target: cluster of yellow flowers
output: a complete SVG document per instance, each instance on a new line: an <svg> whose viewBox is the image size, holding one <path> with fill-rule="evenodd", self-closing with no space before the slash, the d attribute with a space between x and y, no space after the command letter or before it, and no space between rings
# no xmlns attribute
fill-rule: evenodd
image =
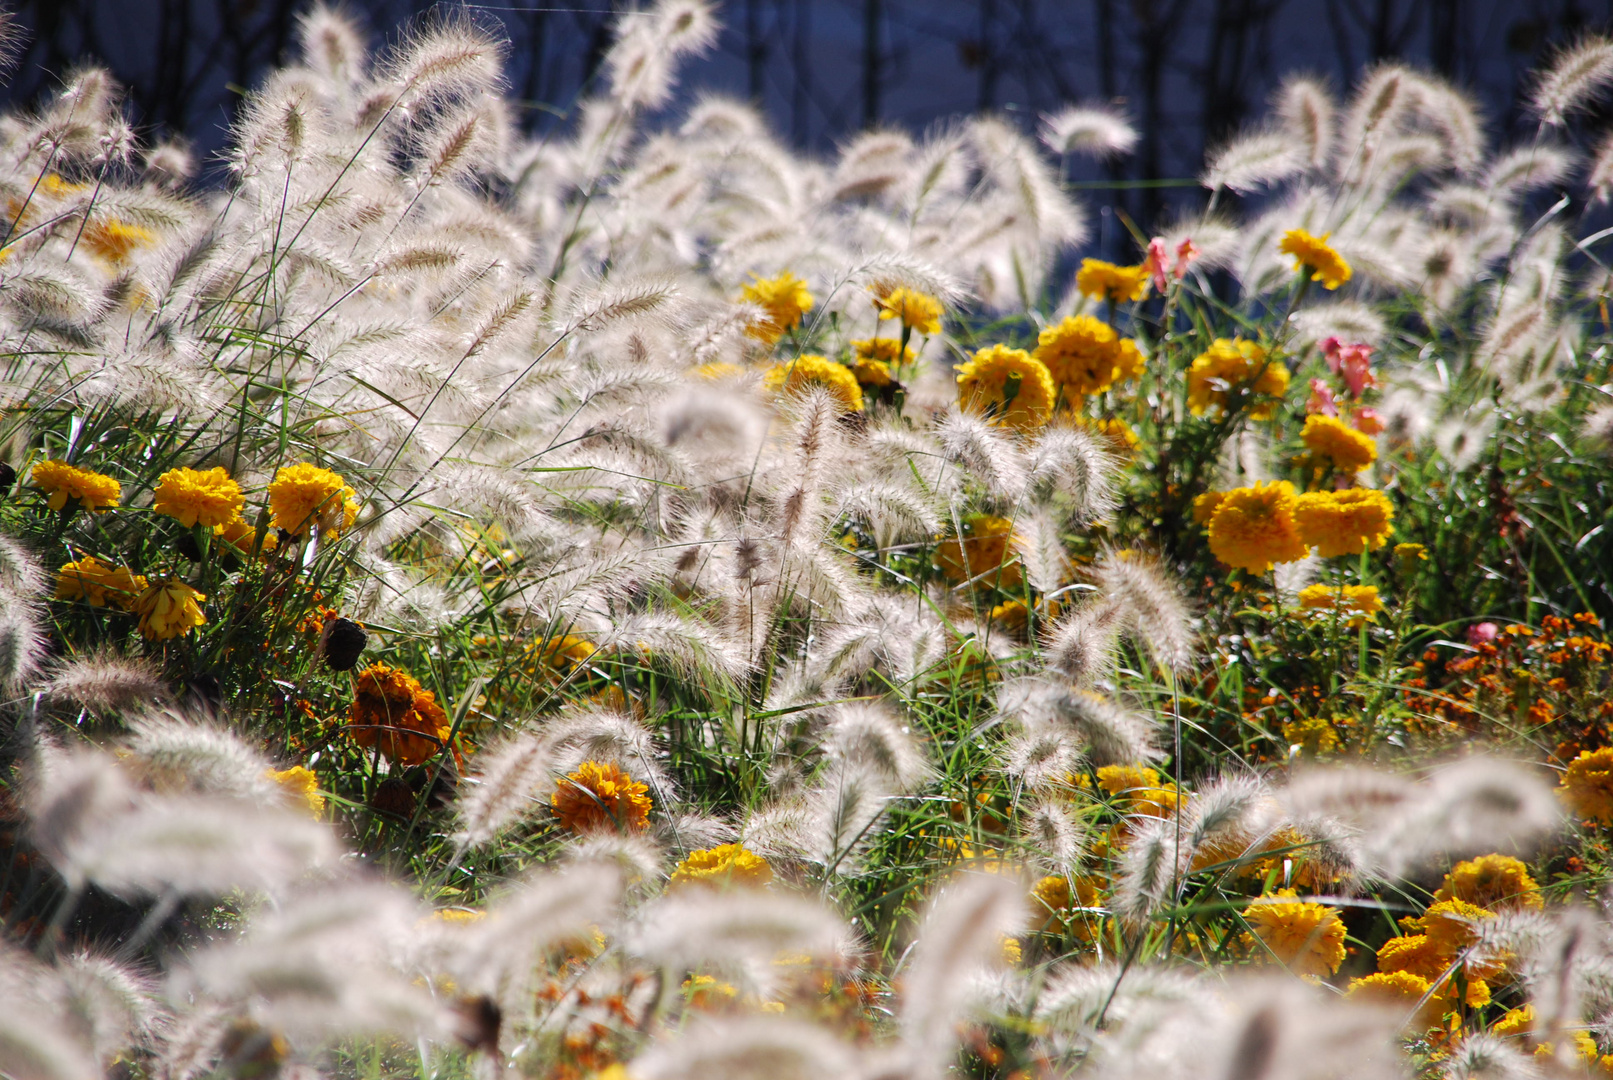
<svg viewBox="0 0 1613 1080"><path fill-rule="evenodd" d="M861 411L865 406L865 388L878 392L896 384L895 368L916 361L916 352L907 342L908 333L939 334L945 309L937 298L907 287L875 286L872 301L880 321L900 320L903 337L858 339L851 342L852 354L849 365L819 354L805 353L773 363L762 376L765 389L776 395L790 395L817 386L828 390L846 413ZM774 278L758 278L742 287L741 300L756 306L762 313L747 326L747 335L771 348L788 332L796 328L816 303L805 283L787 271ZM742 366L716 360L693 369L697 377L714 381L742 376Z"/></svg>
<svg viewBox="0 0 1613 1080"><path fill-rule="evenodd" d="M1266 349L1254 342L1238 338L1229 339L1219 338L1193 360L1187 374L1187 401L1192 415L1223 414L1245 401L1249 402L1248 415L1255 419L1268 419L1273 415L1277 402L1287 391L1290 380L1289 371L1283 363L1269 357Z"/></svg>
<svg viewBox="0 0 1613 1080"><path fill-rule="evenodd" d="M1505 972L1507 958L1479 947L1479 925L1501 913L1534 910L1543 907L1539 889L1522 862L1510 856L1491 854L1457 864L1447 876L1423 916L1402 921L1407 930L1421 931L1389 939L1377 952L1378 972L1352 980L1348 992L1349 997L1412 1009L1419 1006L1414 1022L1423 1029L1441 1026L1446 1015L1463 1004L1476 1009L1491 1001L1490 983ZM1505 1035L1517 1023L1516 1009L1490 1028L1492 1032ZM1465 989L1458 1000L1458 985Z"/></svg>
<svg viewBox="0 0 1613 1080"><path fill-rule="evenodd" d="M1339 613L1349 617L1349 625L1356 626L1383 610L1378 588L1372 586L1347 585L1336 587L1320 584L1313 584L1302 589L1297 596L1301 610Z"/></svg>
<svg viewBox="0 0 1613 1080"><path fill-rule="evenodd" d="M1362 488L1297 494L1289 481L1272 481L1223 492L1210 492L1196 498L1192 512L1197 523L1207 525L1211 552L1224 564L1258 574L1269 572L1275 564L1302 560L1314 546L1322 558L1358 553L1382 547L1392 533L1393 505L1381 491Z"/></svg>
<svg viewBox="0 0 1613 1080"><path fill-rule="evenodd" d="M200 606L208 597L173 575L153 583L123 567L111 565L91 555L61 565L54 596L61 601L82 601L94 607L112 606L138 614L140 634L151 640L170 640L208 622ZM222 466L201 470L181 466L162 473L154 490L152 510L191 528L203 528L245 554L258 544L257 530L240 516L246 500L239 485ZM276 526L296 536L317 525L328 539L352 526L358 507L352 490L340 475L307 462L280 469L269 489L269 507ZM31 480L48 494L47 506L60 512L73 500L89 512L99 512L118 506L122 487L115 478L53 459L34 465ZM275 537L265 536L260 547L267 551L278 545Z"/></svg>
<svg viewBox="0 0 1613 1080"><path fill-rule="evenodd" d="M1105 392L1116 383L1140 378L1144 370L1144 359L1134 340L1119 337L1109 325L1091 316L1082 315L1065 318L1060 324L1042 330L1032 357L1046 367L1065 403L1073 408L1079 409L1086 395Z"/></svg>

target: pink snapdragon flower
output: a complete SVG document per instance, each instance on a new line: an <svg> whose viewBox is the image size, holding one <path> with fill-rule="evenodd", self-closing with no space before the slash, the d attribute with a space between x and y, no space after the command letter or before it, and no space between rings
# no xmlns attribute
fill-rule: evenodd
<svg viewBox="0 0 1613 1080"><path fill-rule="evenodd" d="M1172 270L1173 276L1179 280L1184 277L1190 264L1201 256L1201 249L1195 244L1191 238L1186 238L1181 241L1176 250L1176 261Z"/></svg>
<svg viewBox="0 0 1613 1080"><path fill-rule="evenodd" d="M1386 425L1376 410L1370 407L1363 406L1356 409L1352 416L1352 421L1355 427L1364 434L1375 437L1386 429Z"/></svg>
<svg viewBox="0 0 1613 1080"><path fill-rule="evenodd" d="M1310 382L1311 394L1306 404L1306 414L1318 414L1329 417L1338 417L1338 411L1333 390L1326 382L1318 378L1312 378Z"/></svg>
<svg viewBox="0 0 1613 1080"><path fill-rule="evenodd" d="M1362 343L1344 344L1336 337L1330 336L1322 341L1319 346L1325 357L1331 371L1343 379L1352 398L1358 398L1366 388L1377 386L1376 381L1370 370L1370 359L1374 351L1372 346Z"/></svg>
<svg viewBox="0 0 1613 1080"><path fill-rule="evenodd" d="M1468 644L1476 646L1494 641L1500 631L1496 623L1487 621L1473 625L1467 629L1467 638Z"/></svg>
<svg viewBox="0 0 1613 1080"><path fill-rule="evenodd" d="M1166 273L1167 245L1163 237L1155 237L1149 241L1145 262L1151 274L1155 291L1161 294L1165 293L1168 283Z"/></svg>

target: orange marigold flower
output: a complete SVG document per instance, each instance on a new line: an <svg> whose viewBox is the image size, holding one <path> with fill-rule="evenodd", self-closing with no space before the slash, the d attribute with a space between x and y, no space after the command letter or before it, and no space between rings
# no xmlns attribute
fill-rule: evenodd
<svg viewBox="0 0 1613 1080"><path fill-rule="evenodd" d="M1316 546L1319 555L1325 558L1343 555L1353 555L1382 547L1393 533L1394 504L1380 491L1366 488L1352 488L1341 491L1309 492L1299 496L1294 511L1300 534L1305 543Z"/></svg>
<svg viewBox="0 0 1613 1080"><path fill-rule="evenodd" d="M1011 520L984 514L976 514L963 519L963 537L947 539L936 546L934 562L950 580L957 582L978 580L986 585L1009 589L1015 588L1022 580L1022 567L1013 549L1015 537Z"/></svg>
<svg viewBox="0 0 1613 1080"><path fill-rule="evenodd" d="M1394 971L1377 973L1352 980L1345 996L1354 1001L1383 1006L1407 1012L1417 1008L1414 1021L1417 1027L1424 1030L1439 1025L1450 1003L1437 995L1424 999L1432 989L1432 984L1427 978L1408 971Z"/></svg>
<svg viewBox="0 0 1613 1080"><path fill-rule="evenodd" d="M1349 585L1337 587L1319 583L1304 587L1297 595L1300 609L1324 612L1336 612L1349 616L1349 622L1352 627L1361 625L1366 619L1374 617L1384 609L1377 587Z"/></svg>
<svg viewBox="0 0 1613 1080"><path fill-rule="evenodd" d="M800 393L812 387L823 387L837 400L845 412L857 412L863 408L864 400L856 375L845 365L816 354L804 354L793 359L781 361L768 369L764 377L764 384L769 391L788 394Z"/></svg>
<svg viewBox="0 0 1613 1080"><path fill-rule="evenodd" d="M377 750L392 761L406 765L422 764L438 754L451 736L451 724L432 691L426 689L409 673L382 663L375 663L359 672L355 682L355 696L349 711L348 736L360 747Z"/></svg>
<svg viewBox="0 0 1613 1080"><path fill-rule="evenodd" d="M116 479L90 470L82 469L59 460L48 460L36 464L32 471L32 482L47 492L49 509L60 511L72 500L77 500L85 510L94 512L116 507L121 497L121 485Z"/></svg>
<svg viewBox="0 0 1613 1080"><path fill-rule="evenodd" d="M677 865L669 881L669 888L693 885L724 887L731 885L758 887L767 885L773 878L772 868L765 859L739 844L726 844L708 849L694 851Z"/></svg>
<svg viewBox="0 0 1613 1080"><path fill-rule="evenodd" d="M158 513L173 517L188 528L199 524L209 527L221 527L237 519L244 504L244 499L238 484L221 466L205 470L183 468L173 469L162 474L154 493L153 509Z"/></svg>
<svg viewBox="0 0 1613 1080"><path fill-rule="evenodd" d="M614 764L586 761L557 784L550 802L562 826L580 834L606 827L619 827L631 831L641 831L648 827L648 816L651 805L647 785L634 779Z"/></svg>
<svg viewBox="0 0 1613 1080"><path fill-rule="evenodd" d="M1601 824L1613 824L1613 748L1582 751L1568 766L1561 778L1558 789L1559 797L1578 818L1596 821Z"/></svg>
<svg viewBox="0 0 1613 1080"><path fill-rule="evenodd" d="M1091 316L1082 315L1064 318L1059 324L1042 329L1032 356L1046 367L1068 405L1078 408L1086 395L1104 392L1117 382L1136 377L1142 370L1141 353L1130 339L1126 339L1129 349L1122 348L1123 342L1109 325Z"/></svg>

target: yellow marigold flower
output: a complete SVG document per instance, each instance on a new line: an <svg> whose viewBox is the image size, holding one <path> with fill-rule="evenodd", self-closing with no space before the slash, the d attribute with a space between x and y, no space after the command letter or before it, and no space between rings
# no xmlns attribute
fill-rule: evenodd
<svg viewBox="0 0 1613 1080"><path fill-rule="evenodd" d="M1319 414L1312 414L1306 418L1301 437L1314 456L1324 458L1339 472L1354 473L1371 465L1377 458L1376 442L1368 436L1335 418Z"/></svg>
<svg viewBox="0 0 1613 1080"><path fill-rule="evenodd" d="M1436 995L1423 1002L1423 997L1431 991L1432 985L1428 979L1408 971L1394 971L1377 973L1352 980L1345 997L1358 1002L1379 1005L1407 1012L1422 1003L1414 1018L1415 1025L1424 1030L1439 1024L1450 1003Z"/></svg>
<svg viewBox="0 0 1613 1080"><path fill-rule="evenodd" d="M1250 903L1243 913L1254 935L1278 961L1298 975L1324 977L1337 971L1345 956L1344 942L1346 930L1337 910L1319 903L1299 901L1292 890L1282 890L1275 894L1258 898Z"/></svg>
<svg viewBox="0 0 1613 1080"><path fill-rule="evenodd" d="M221 540L247 555L252 551L258 535L256 528L244 519L238 518L215 527L214 532ZM264 535L260 551L265 554L278 548L279 539L277 534L270 532Z"/></svg>
<svg viewBox="0 0 1613 1080"><path fill-rule="evenodd" d="M1096 772L1098 787L1111 796L1124 800L1128 812L1144 816L1165 818L1174 814L1179 801L1179 793L1172 787L1163 787L1159 773L1151 767L1140 765L1107 765L1099 768Z"/></svg>
<svg viewBox="0 0 1613 1080"><path fill-rule="evenodd" d="M1418 921L1427 937L1430 948L1449 962L1478 941L1479 935L1478 923L1494 918L1494 913L1488 909L1456 898L1433 903ZM1463 961L1469 977L1487 979L1499 973L1505 967L1500 959L1492 955L1469 954Z"/></svg>
<svg viewBox="0 0 1613 1080"><path fill-rule="evenodd" d="M279 469L268 489L269 504L275 527L293 535L303 535L316 525L325 538L333 539L351 526L359 511L355 493L341 475L310 463L300 463Z"/></svg>
<svg viewBox="0 0 1613 1080"><path fill-rule="evenodd" d="M1340 739L1331 721L1327 717L1314 716L1282 721L1281 728L1283 740L1291 747L1298 747L1301 754L1312 758L1335 751L1340 746Z"/></svg>
<svg viewBox="0 0 1613 1080"><path fill-rule="evenodd" d="M723 361L712 361L689 368L689 374L695 378L712 382L718 382L743 375L745 369L736 364Z"/></svg>
<svg viewBox="0 0 1613 1080"><path fill-rule="evenodd" d="M409 673L382 663L375 663L360 671L355 681L355 696L349 711L348 736L360 747L376 750L391 761L406 765L422 764L437 755L447 743L453 728L432 691L426 689Z"/></svg>
<svg viewBox="0 0 1613 1080"><path fill-rule="evenodd" d="M614 764L587 761L559 782L551 798L551 804L562 826L579 834L614 825L632 831L641 831L648 827L648 816L651 805L647 785L634 779Z"/></svg>
<svg viewBox="0 0 1613 1080"><path fill-rule="evenodd" d="M1290 379L1287 367L1279 361L1269 359L1266 350L1255 342L1236 338L1215 340L1208 349L1195 358L1188 371L1188 404L1193 415L1200 416L1211 410L1221 414L1229 406L1251 398L1248 414L1255 419L1267 419L1275 412L1276 403L1287 391Z"/></svg>
<svg viewBox="0 0 1613 1080"><path fill-rule="evenodd" d="M1227 491L1209 520L1209 543L1212 553L1224 564L1258 574L1266 573L1277 563L1304 559L1309 548L1301 535L1296 516L1297 500L1292 485L1286 481L1276 481Z"/></svg>
<svg viewBox="0 0 1613 1080"><path fill-rule="evenodd" d="M80 242L92 253L114 264L125 262L133 252L152 245L156 238L151 231L139 225L115 219L94 220L85 226Z"/></svg>
<svg viewBox="0 0 1613 1080"><path fill-rule="evenodd" d="M481 922L486 919L486 911L466 908L445 908L434 910L431 916L433 920L451 925L469 925Z"/></svg>
<svg viewBox="0 0 1613 1080"><path fill-rule="evenodd" d="M60 511L72 500L77 500L85 510L94 512L117 506L121 497L121 485L117 480L109 476L73 466L58 460L48 460L36 464L32 471L32 481L49 495L48 504L50 509Z"/></svg>
<svg viewBox="0 0 1613 1080"><path fill-rule="evenodd" d="M993 422L1023 432L1033 431L1045 425L1051 414L1056 395L1053 379L1046 366L1031 357L1026 351L1001 345L995 345L977 351L972 358L958 369L959 402L963 408L992 417Z"/></svg>
<svg viewBox="0 0 1613 1080"><path fill-rule="evenodd" d="M1007 519L978 513L963 520L963 537L947 539L938 545L934 554L934 561L948 579L957 582L977 580L988 586L1013 589L1022 581L1022 567L1013 550L1015 539L1012 522Z"/></svg>
<svg viewBox="0 0 1613 1080"><path fill-rule="evenodd" d="M1570 1034L1577 1058L1582 1065L1588 1065L1600 1059L1603 1075L1610 1075L1606 1064L1609 1059L1600 1057L1600 1051L1593 1037L1587 1032L1581 1029L1576 1029ZM1534 1056L1543 1059L1550 1059L1556 1056L1555 1044L1543 1043L1535 1047Z"/></svg>
<svg viewBox="0 0 1613 1080"><path fill-rule="evenodd" d="M1134 430L1124 419L1115 418L1101 418L1085 424L1105 439L1116 453L1129 456L1139 447L1140 441Z"/></svg>
<svg viewBox="0 0 1613 1080"><path fill-rule="evenodd" d="M769 391L776 393L797 393L814 386L825 388L840 402L846 412L856 412L863 408L864 400L857 378L845 365L815 354L804 354L792 360L781 361L769 368L764 377L764 384Z"/></svg>
<svg viewBox="0 0 1613 1080"><path fill-rule="evenodd" d="M1428 555L1425 545L1418 543L1400 543L1395 545L1393 553L1397 561L1405 565L1411 565L1418 561L1428 561Z"/></svg>
<svg viewBox="0 0 1613 1080"><path fill-rule="evenodd" d="M1357 625L1366 618L1373 617L1384 609L1376 587L1346 585L1339 588L1319 583L1304 587L1297 595L1300 609L1328 612L1337 612L1351 616L1351 625Z"/></svg>
<svg viewBox="0 0 1613 1080"><path fill-rule="evenodd" d="M1192 506L1192 518L1196 525L1207 525L1213 517L1215 512L1227 496L1227 492L1209 491L1195 497Z"/></svg>
<svg viewBox="0 0 1613 1080"><path fill-rule="evenodd" d="M1079 876L1073 879L1073 893L1071 879L1063 875L1052 875L1040 879L1032 890L1032 928L1043 932L1058 933L1068 932L1080 940L1091 942L1101 931L1101 912L1080 910L1101 908L1103 899L1099 883L1093 877Z"/></svg>
<svg viewBox="0 0 1613 1080"><path fill-rule="evenodd" d="M1300 534L1305 543L1316 547L1320 556L1327 558L1342 555L1353 555L1382 547L1393 532L1394 506L1380 490L1363 488L1352 488L1340 491L1306 493L1299 496L1294 511Z"/></svg>
<svg viewBox="0 0 1613 1080"><path fill-rule="evenodd" d="M787 271L775 278L765 279L753 276L753 283L742 286L742 299L763 308L763 317L749 326L746 332L749 336L770 346L778 341L785 333L799 324L804 314L814 307L814 299L804 282Z"/></svg>
<svg viewBox="0 0 1613 1080"><path fill-rule="evenodd" d="M852 370L858 384L880 388L891 385L893 378L890 367L884 362L879 360L859 359Z"/></svg>
<svg viewBox="0 0 1613 1080"><path fill-rule="evenodd" d="M1279 246L1280 253L1294 256L1296 272L1307 267L1314 271L1310 280L1321 282L1327 290L1335 290L1352 278L1352 269L1337 251L1326 243L1330 235L1315 236L1302 229L1293 229L1286 232Z"/></svg>
<svg viewBox="0 0 1613 1080"><path fill-rule="evenodd" d="M244 504L244 499L238 484L221 466L205 470L178 468L163 473L155 490L153 508L157 512L175 518L188 528L200 524L209 527L222 526L237 519Z"/></svg>
<svg viewBox="0 0 1613 1080"><path fill-rule="evenodd" d="M1432 981L1443 976L1449 964L1449 958L1441 955L1436 945L1425 934L1391 937L1377 952L1379 972L1407 971Z"/></svg>
<svg viewBox="0 0 1613 1080"><path fill-rule="evenodd" d="M125 610L131 609L137 596L147 588L148 582L146 576L133 574L123 566L111 567L90 555L80 560L66 563L61 566L54 596L57 600L68 601L81 599L93 606L104 606L109 602Z"/></svg>
<svg viewBox="0 0 1613 1080"><path fill-rule="evenodd" d="M879 320L900 319L904 325L921 334L932 335L940 332L943 307L937 298L921 292L904 288L897 288L882 296L876 295L873 300L874 305L879 311Z"/></svg>
<svg viewBox="0 0 1613 1080"><path fill-rule="evenodd" d="M1017 938L1004 935L1001 940L1001 957L1004 964L1011 967L1021 962L1022 958L1022 946Z"/></svg>
<svg viewBox="0 0 1613 1080"><path fill-rule="evenodd" d="M723 887L731 884L752 887L766 886L773 878L773 871L767 861L739 844L725 844L713 848L695 851L678 864L670 878L669 887L696 885Z"/></svg>
<svg viewBox="0 0 1613 1080"><path fill-rule="evenodd" d="M852 340L851 344L857 359L861 361L876 361L889 365L913 363L916 359L916 353L911 346L903 348L898 338L877 338Z"/></svg>
<svg viewBox="0 0 1613 1080"><path fill-rule="evenodd" d="M1593 820L1601 824L1613 824L1613 748L1582 751L1568 766L1560 780L1557 794L1577 818Z"/></svg>
<svg viewBox="0 0 1613 1080"><path fill-rule="evenodd" d="M175 578L169 578L148 587L135 598L132 609L139 613L139 629L143 636L152 640L168 640L182 635L208 621L197 603L208 598L187 584Z"/></svg>
<svg viewBox="0 0 1613 1080"><path fill-rule="evenodd" d="M1128 338L1129 349L1122 349L1122 341L1109 325L1091 316L1081 315L1065 318L1061 323L1041 330L1033 357L1045 365L1069 406L1079 407L1085 395L1104 392L1117 382L1141 374L1141 353Z"/></svg>
<svg viewBox="0 0 1613 1080"><path fill-rule="evenodd" d="M1146 294L1150 276L1146 264L1123 266L1087 257L1082 263L1076 278L1077 287L1083 295L1109 300L1117 303L1142 300Z"/></svg>
<svg viewBox="0 0 1613 1080"><path fill-rule="evenodd" d="M739 993L733 985L717 980L713 975L695 974L686 978L680 988L686 996L686 1000L691 1007L699 1009L707 1009L720 1006L737 998Z"/></svg>
<svg viewBox="0 0 1613 1080"><path fill-rule="evenodd" d="M1528 1038L1532 1032L1535 1019L1535 1013L1532 1005L1527 1004L1510 1010L1489 1026L1490 1034L1503 1038L1512 1037Z"/></svg>
<svg viewBox="0 0 1613 1080"><path fill-rule="evenodd" d="M301 802L312 815L317 817L322 814L326 800L324 795L319 791L317 775L304 766L294 766L284 770L268 770L266 775L283 788L290 797Z"/></svg>
<svg viewBox="0 0 1613 1080"><path fill-rule="evenodd" d="M1460 862L1445 876L1442 886L1435 894L1435 901L1460 900L1494 911L1510 911L1542 908L1543 901L1537 884L1522 861L1514 857L1500 854L1491 854Z"/></svg>

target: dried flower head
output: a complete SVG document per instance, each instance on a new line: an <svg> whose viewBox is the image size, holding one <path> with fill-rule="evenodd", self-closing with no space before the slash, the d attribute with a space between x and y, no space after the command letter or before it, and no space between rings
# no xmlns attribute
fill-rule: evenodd
<svg viewBox="0 0 1613 1080"><path fill-rule="evenodd" d="M421 764L438 754L446 744L451 732L451 724L432 691L425 689L410 673L376 662L358 673L355 683L355 696L349 711L348 735L358 746L377 750L392 761L407 765Z"/></svg>

